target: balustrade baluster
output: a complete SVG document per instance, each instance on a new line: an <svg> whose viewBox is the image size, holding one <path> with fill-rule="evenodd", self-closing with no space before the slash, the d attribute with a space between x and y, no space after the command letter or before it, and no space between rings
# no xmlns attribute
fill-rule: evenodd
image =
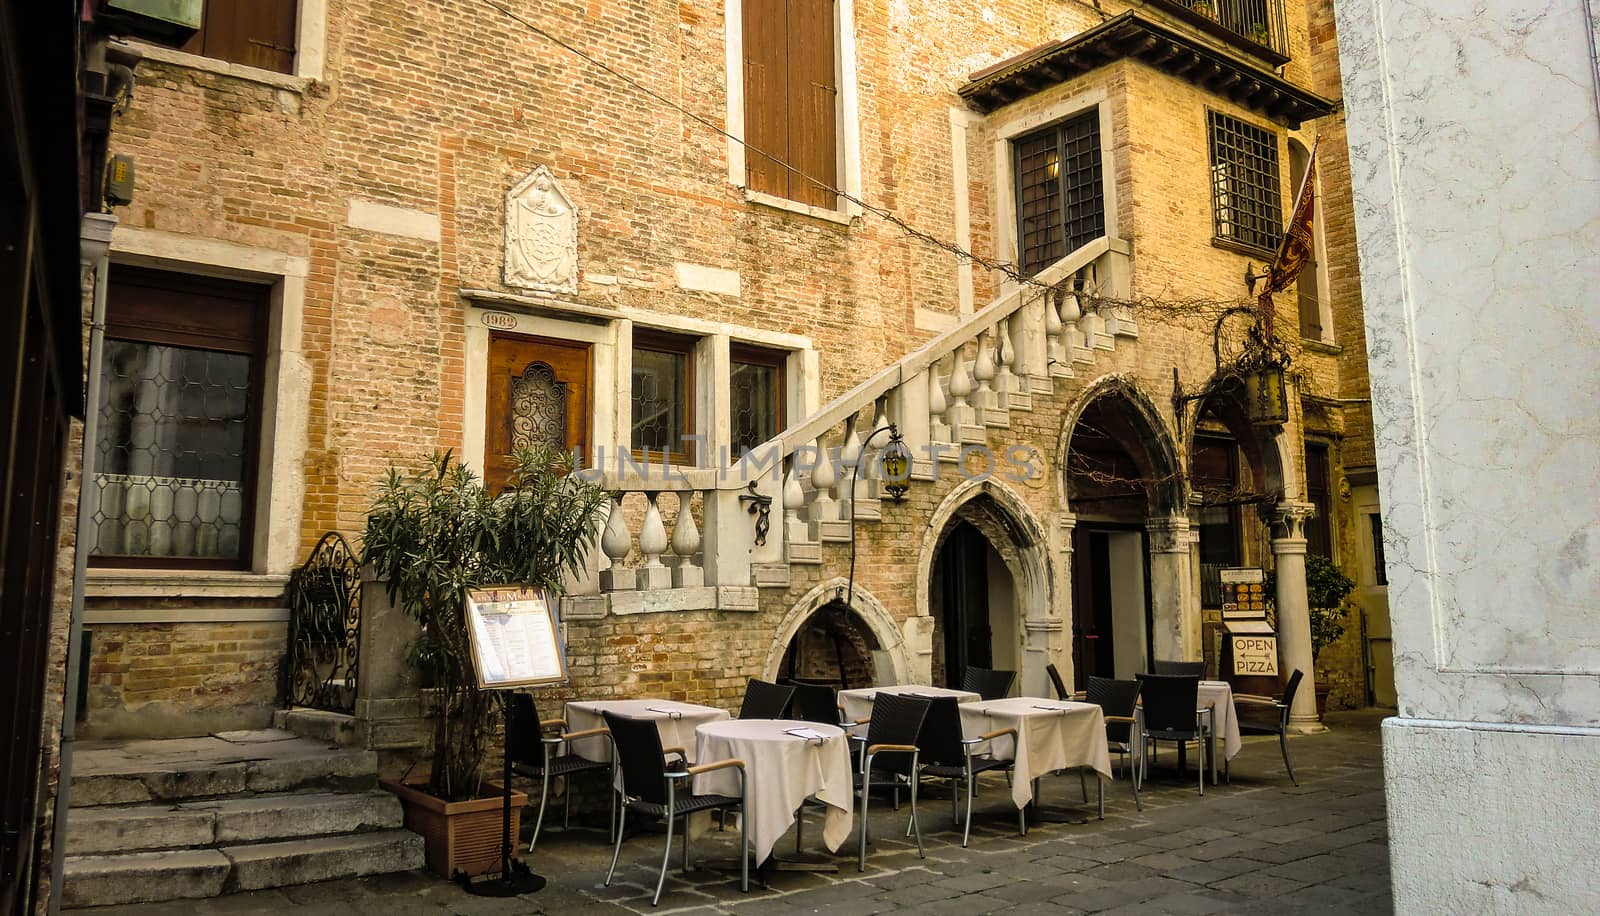
<svg viewBox="0 0 1600 916"><path fill-rule="evenodd" d="M950 427L946 421L948 406L944 391L944 384L940 376L940 364L936 361L928 367L927 374L929 388L928 393L930 442L947 442L951 440Z"/></svg>
<svg viewBox="0 0 1600 916"><path fill-rule="evenodd" d="M981 411L997 406L993 384L996 374L993 348L990 339L992 331L987 328L982 331L978 340L977 349L972 371L977 387L972 399L973 405L980 413L979 423L982 422Z"/></svg>
<svg viewBox="0 0 1600 916"><path fill-rule="evenodd" d="M637 588L636 571L625 567L624 562L632 547L632 537L623 514L622 500L626 494L621 491L612 492L612 503L601 539L601 549L610 562L609 568L601 572L600 578L602 591L627 591Z"/></svg>
<svg viewBox="0 0 1600 916"><path fill-rule="evenodd" d="M1046 357L1047 363L1044 374L1052 376L1061 375L1057 368L1066 366L1068 358L1063 352L1063 326L1058 309L1057 294L1053 291L1048 291L1043 298L1044 324L1046 340Z"/></svg>
<svg viewBox="0 0 1600 916"><path fill-rule="evenodd" d="M997 323L995 351L996 371L995 388L997 393L996 406L1003 408L1010 408L1009 397L1019 391L1017 380L1012 368L1017 357L1017 352L1011 340L1012 318L1006 318Z"/></svg>
<svg viewBox="0 0 1600 916"><path fill-rule="evenodd" d="M661 563L661 556L669 546L668 536L657 503L659 492L649 490L646 494L648 503L639 539L640 551L646 561L639 570L640 586L646 590L670 588L672 581L671 571Z"/></svg>
<svg viewBox="0 0 1600 916"><path fill-rule="evenodd" d="M671 547L677 559L672 571L672 581L675 588L699 587L705 584L703 567L696 563L695 557L700 552L702 544L701 534L693 517L691 505L693 491L678 492L678 513L671 538Z"/></svg>
<svg viewBox="0 0 1600 916"><path fill-rule="evenodd" d="M830 494L838 479L837 471L821 436L815 442L817 453L816 462L811 470L811 482L813 493L810 508L810 520L814 523L819 523L839 520L838 504ZM811 540L819 540L815 535Z"/></svg>

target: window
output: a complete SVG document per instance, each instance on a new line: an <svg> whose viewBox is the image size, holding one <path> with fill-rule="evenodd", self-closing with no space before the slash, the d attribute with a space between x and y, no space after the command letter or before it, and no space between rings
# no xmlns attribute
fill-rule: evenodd
<svg viewBox="0 0 1600 916"><path fill-rule="evenodd" d="M296 16L298 0L205 0L202 26L183 47L184 51L219 60L285 73L293 73L296 53L297 27Z"/></svg>
<svg viewBox="0 0 1600 916"><path fill-rule="evenodd" d="M838 82L836 75L836 0L743 0L742 18L743 28L746 183L748 188L830 211L838 207L839 143Z"/></svg>
<svg viewBox="0 0 1600 916"><path fill-rule="evenodd" d="M650 330L636 329L633 335L632 366L632 419L631 446L635 451L657 457L665 452L674 463L689 464L693 460L686 437L693 433L693 359L694 339Z"/></svg>
<svg viewBox="0 0 1600 916"><path fill-rule="evenodd" d="M1031 276L1085 244L1105 234L1105 222L1099 118L1098 110L1093 110L1019 139L1013 143L1018 221L1018 256L1022 272Z"/></svg>
<svg viewBox="0 0 1600 916"><path fill-rule="evenodd" d="M1219 571L1224 568L1240 566L1241 562L1242 521L1238 506L1226 501L1235 494L1240 484L1237 448L1232 440L1212 437L1196 437L1192 465L1192 482L1202 501L1198 514L1198 528L1203 607L1221 607L1222 599Z"/></svg>
<svg viewBox="0 0 1600 916"><path fill-rule="evenodd" d="M730 458L737 459L748 449L752 449L772 438L785 427L786 378L785 371L787 353L734 343L730 349Z"/></svg>
<svg viewBox="0 0 1600 916"><path fill-rule="evenodd" d="M249 560L268 289L264 286L121 266L113 268L108 292L106 336L102 360L96 476L89 497L94 500L91 554L103 565L244 567Z"/></svg>
<svg viewBox="0 0 1600 916"><path fill-rule="evenodd" d="M1283 234L1282 194L1277 139L1273 133L1232 117L1212 111L1208 113L1210 161L1214 195L1214 236L1218 240L1265 252L1275 251Z"/></svg>
<svg viewBox="0 0 1600 916"><path fill-rule="evenodd" d="M1387 586L1387 577L1381 513L1370 513L1368 517L1372 542L1372 554L1374 562L1374 585Z"/></svg>
<svg viewBox="0 0 1600 916"><path fill-rule="evenodd" d="M1306 262L1296 283L1297 289L1300 337L1310 340L1324 340L1325 328L1320 291L1320 266L1317 260L1316 230L1321 221L1319 203L1313 219L1313 242L1310 260ZM1290 154L1291 186L1297 195L1302 183L1306 178L1310 155L1298 142L1290 140ZM1288 206L1293 207L1296 201L1290 200ZM1313 174L1309 180L1314 183L1316 179Z"/></svg>
<svg viewBox="0 0 1600 916"><path fill-rule="evenodd" d="M1307 442L1305 446L1306 459L1307 499L1316 507L1315 515L1305 523L1307 552L1332 559L1331 485L1329 449L1327 445Z"/></svg>

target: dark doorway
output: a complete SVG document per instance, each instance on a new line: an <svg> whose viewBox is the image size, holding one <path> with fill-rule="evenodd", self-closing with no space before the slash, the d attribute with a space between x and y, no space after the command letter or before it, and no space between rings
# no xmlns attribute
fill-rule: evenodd
<svg viewBox="0 0 1600 916"><path fill-rule="evenodd" d="M951 531L942 548L937 566L938 585L943 601L944 667L947 686L959 686L967 666L992 667L993 646L989 615L988 542L981 532L969 523L961 522Z"/></svg>
<svg viewBox="0 0 1600 916"><path fill-rule="evenodd" d="M1115 668L1110 543L1107 531L1080 527L1074 530L1074 552L1077 560L1074 564L1073 627L1074 685L1077 690L1085 689L1088 676L1115 677Z"/></svg>

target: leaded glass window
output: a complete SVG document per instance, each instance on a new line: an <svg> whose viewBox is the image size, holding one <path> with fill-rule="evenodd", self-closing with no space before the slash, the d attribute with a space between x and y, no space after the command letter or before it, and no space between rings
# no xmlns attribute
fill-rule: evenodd
<svg viewBox="0 0 1600 916"><path fill-rule="evenodd" d="M1214 238L1266 252L1275 251L1283 236L1283 212L1277 135L1236 118L1210 111L1208 115L1209 145L1214 197Z"/></svg>
<svg viewBox="0 0 1600 916"><path fill-rule="evenodd" d="M737 459L748 449L752 449L776 436L785 426L785 352L740 345L731 347L730 392L730 458Z"/></svg>
<svg viewBox="0 0 1600 916"><path fill-rule="evenodd" d="M631 447L641 454L646 451L656 458L665 453L678 463L688 463L693 455L687 438L693 431L691 371L693 339L636 330L632 355L632 426Z"/></svg>
<svg viewBox="0 0 1600 916"><path fill-rule="evenodd" d="M1018 233L1018 254L1022 271L1030 276L1105 233L1105 223L1101 144L1098 109L1094 109L1019 139L1014 144Z"/></svg>

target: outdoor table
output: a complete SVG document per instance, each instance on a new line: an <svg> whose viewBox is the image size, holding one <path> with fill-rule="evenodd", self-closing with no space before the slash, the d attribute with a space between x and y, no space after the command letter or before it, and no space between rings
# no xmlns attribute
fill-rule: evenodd
<svg viewBox="0 0 1600 916"><path fill-rule="evenodd" d="M795 821L796 812L807 797L815 797L826 806L822 838L830 851L836 851L850 833L853 801L853 780L847 739L842 728L797 720L748 719L706 723L696 728L698 759L709 761L736 758L744 761L748 790L746 817L751 829L751 843L758 866L770 857L774 846ZM740 795L738 772L730 768L699 774L694 778L693 791L698 794ZM823 736L820 740L795 735L805 729Z"/></svg>
<svg viewBox="0 0 1600 916"><path fill-rule="evenodd" d="M857 722L870 718L873 698L879 692L897 695L910 695L920 697L955 697L960 705L979 701L981 697L975 692L950 688L912 685L894 685L843 690L838 693L839 701L843 708L846 721Z"/></svg>
<svg viewBox="0 0 1600 916"><path fill-rule="evenodd" d="M1236 709L1231 685L1226 682L1201 680L1198 690L1198 705L1212 710L1212 725L1214 733L1222 738L1223 756L1229 760L1237 754L1242 746ZM1213 764L1213 783L1215 783L1215 768Z"/></svg>
<svg viewBox="0 0 1600 916"><path fill-rule="evenodd" d="M1012 698L967 703L960 706L964 734L970 739L1003 728L1016 728L1018 737L1003 736L990 741L990 752L997 758L1015 760L1011 794L1017 809L1025 808L1034 798L1034 781L1051 772L1084 767L1092 768L1107 782L1112 775L1103 709L1095 704L1024 697Z"/></svg>
<svg viewBox="0 0 1600 916"><path fill-rule="evenodd" d="M695 730L699 725L729 718L729 713L723 709L669 700L653 699L571 701L565 705L568 728L574 732L605 726L603 712L610 712L635 718L648 718L656 721L663 748L680 747L684 749L690 764L695 762ZM608 763L612 762L611 745L602 736L571 742L571 752L590 760ZM617 775L617 786L621 785L621 771Z"/></svg>

